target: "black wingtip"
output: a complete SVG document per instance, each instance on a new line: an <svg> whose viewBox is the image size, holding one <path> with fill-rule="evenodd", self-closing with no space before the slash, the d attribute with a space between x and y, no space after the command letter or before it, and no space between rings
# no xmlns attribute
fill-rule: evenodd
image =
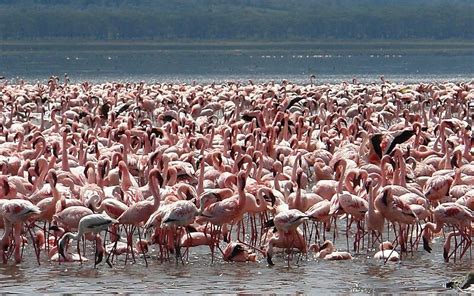
<svg viewBox="0 0 474 296"><path fill-rule="evenodd" d="M294 98L289 102L289 103L285 110L288 110L289 109L294 105L303 99L305 98L301 96L299 96Z"/></svg>
<svg viewBox="0 0 474 296"><path fill-rule="evenodd" d="M455 282L453 281L448 282L446 284L446 288L454 288L455 286Z"/></svg>
<svg viewBox="0 0 474 296"><path fill-rule="evenodd" d="M382 134L376 134L372 136L370 140L371 142L375 152L379 158L380 160L382 157L382 150L380 146L380 145L382 141Z"/></svg>
<svg viewBox="0 0 474 296"><path fill-rule="evenodd" d="M401 144L405 142L411 138L415 133L416 132L412 129L407 129L403 131L399 134L400 135L395 136L389 147L386 152L386 154L390 154L397 144Z"/></svg>
<svg viewBox="0 0 474 296"><path fill-rule="evenodd" d="M227 259L227 261L232 261L234 257L235 258L238 255L244 251L244 249L241 245L237 244L233 249L231 253Z"/></svg>
<svg viewBox="0 0 474 296"><path fill-rule="evenodd" d="M269 220L264 223L264 227L266 228L273 227L275 226L274 221L274 219L271 219Z"/></svg>
<svg viewBox="0 0 474 296"><path fill-rule="evenodd" d="M385 206L388 206L388 199L387 201L388 197L388 190L386 190L383 192L382 201Z"/></svg>

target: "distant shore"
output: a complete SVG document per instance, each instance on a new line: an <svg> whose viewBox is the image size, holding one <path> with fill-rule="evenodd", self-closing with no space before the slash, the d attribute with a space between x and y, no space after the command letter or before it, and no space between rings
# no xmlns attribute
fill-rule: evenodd
<svg viewBox="0 0 474 296"><path fill-rule="evenodd" d="M139 52L154 51L227 51L246 52L256 50L268 50L269 53L290 50L294 52L311 50L315 54L402 54L416 55L421 54L452 55L474 55L474 41L466 40L371 40L367 41L349 40L322 40L300 41L260 41L244 40L240 41L230 40L216 40L194 41L188 40L170 41L116 40L112 41L86 40L52 40L20 41L0 40L0 55L21 51L68 51L72 50L79 51L135 51Z"/></svg>

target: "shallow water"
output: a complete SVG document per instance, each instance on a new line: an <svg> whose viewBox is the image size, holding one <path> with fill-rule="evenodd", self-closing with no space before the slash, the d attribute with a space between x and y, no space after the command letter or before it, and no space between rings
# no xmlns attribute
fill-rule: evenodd
<svg viewBox="0 0 474 296"><path fill-rule="evenodd" d="M355 255L354 261L327 261L313 259L311 253L307 257L295 255L288 268L285 255L279 254L274 259L275 266L269 267L262 255L257 263L224 263L221 258L217 258L214 263L210 263L210 250L206 247L192 248L188 261L184 264L176 264L174 259L163 263L156 257L157 251L153 250L149 259L149 268L145 267L143 259L139 258L135 264L125 264L123 255L111 269L105 264L101 264L95 270L91 261L84 263L64 263L48 262L44 257L39 267L29 248L25 254L24 263L17 264L0 265L0 292L9 293L26 293L32 291L44 293L180 293L252 294L257 293L309 294L320 293L384 294L401 293L457 293L445 288L444 284L452 278L464 274L472 269L472 263L468 256L461 261L445 263L442 256L442 238L434 239L432 254L419 250L405 256L400 263L384 263L371 258L374 252ZM343 250L345 243L344 237L337 240L339 249ZM93 258L92 248L87 248L86 257Z"/></svg>

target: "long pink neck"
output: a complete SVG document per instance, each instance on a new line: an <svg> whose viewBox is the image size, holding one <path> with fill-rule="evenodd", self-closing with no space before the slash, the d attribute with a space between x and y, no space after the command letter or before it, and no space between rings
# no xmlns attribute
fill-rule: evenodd
<svg viewBox="0 0 474 296"><path fill-rule="evenodd" d="M128 169L123 169L122 172L122 181L121 185L123 189L127 189L132 186L133 186L133 184L130 177L130 173L129 173Z"/></svg>
<svg viewBox="0 0 474 296"><path fill-rule="evenodd" d="M161 200L159 185L158 184L155 176L151 175L149 181L149 187L152 194L154 198L154 206L155 210L159 208Z"/></svg>
<svg viewBox="0 0 474 296"><path fill-rule="evenodd" d="M204 189L204 178L205 166L205 162L203 159L200 165L200 175L199 175L197 191L198 196L199 196L203 193Z"/></svg>
<svg viewBox="0 0 474 296"><path fill-rule="evenodd" d="M63 171L70 171L70 169L68 161L67 142L67 135L64 131L62 138L62 167L61 167Z"/></svg>
<svg viewBox="0 0 474 296"><path fill-rule="evenodd" d="M342 164L342 170L338 185L337 189L337 193L342 193L343 189L343 187L345 179L347 164L348 163L344 160L341 160Z"/></svg>

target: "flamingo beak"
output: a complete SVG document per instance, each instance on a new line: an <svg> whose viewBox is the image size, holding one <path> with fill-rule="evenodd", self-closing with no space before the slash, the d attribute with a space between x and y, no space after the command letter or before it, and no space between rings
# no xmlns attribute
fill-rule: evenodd
<svg viewBox="0 0 474 296"><path fill-rule="evenodd" d="M54 225L50 226L49 230L52 231L59 231L60 230L58 226Z"/></svg>
<svg viewBox="0 0 474 296"><path fill-rule="evenodd" d="M270 219L264 223L264 227L267 228L273 227L275 226L274 221L273 219Z"/></svg>
<svg viewBox="0 0 474 296"><path fill-rule="evenodd" d="M66 239L63 239L63 238L59 240L58 245L58 253L64 258L62 259L66 259L64 251L65 246L66 242Z"/></svg>
<svg viewBox="0 0 474 296"><path fill-rule="evenodd" d="M443 257L446 263L447 262L449 261L449 252L445 247L443 250Z"/></svg>
<svg viewBox="0 0 474 296"><path fill-rule="evenodd" d="M429 253L431 253L432 248L429 246L429 242L427 238L425 237L423 237L423 246L424 250L425 250Z"/></svg>
<svg viewBox="0 0 474 296"><path fill-rule="evenodd" d="M101 263L103 259L103 254L104 256L103 250L102 252L98 252L97 256L97 260L95 261L95 265L97 265Z"/></svg>

